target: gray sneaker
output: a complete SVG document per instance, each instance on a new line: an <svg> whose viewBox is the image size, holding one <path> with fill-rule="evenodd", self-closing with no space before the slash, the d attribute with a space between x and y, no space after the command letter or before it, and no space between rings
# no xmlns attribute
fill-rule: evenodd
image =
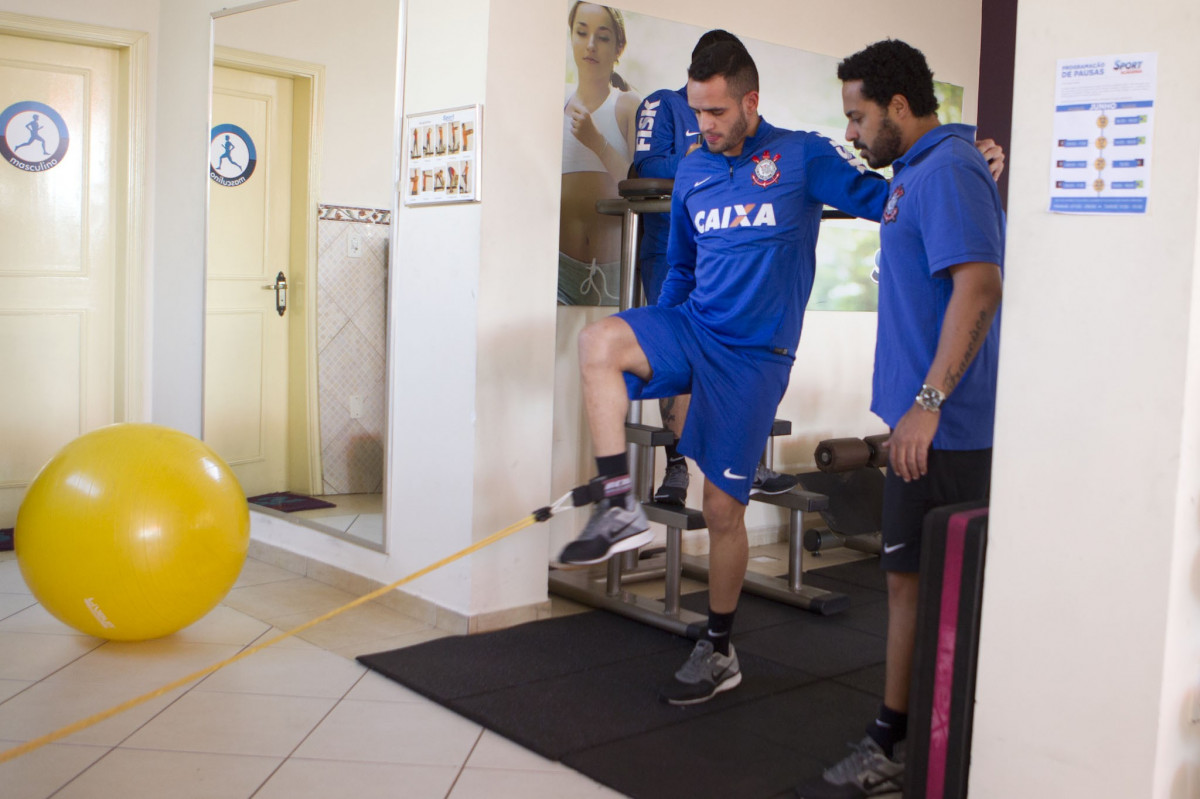
<svg viewBox="0 0 1200 799"><path fill-rule="evenodd" d="M659 695L662 700L677 706L697 704L709 700L718 693L732 689L739 685L742 679L735 649L731 643L728 657L716 652L711 641L701 638L696 644L688 660L676 673L673 680L659 689Z"/></svg>
<svg viewBox="0 0 1200 799"><path fill-rule="evenodd" d="M760 463L757 468L749 495L762 494L772 495L785 493L799 484L799 478L795 475L775 472L764 465Z"/></svg>
<svg viewBox="0 0 1200 799"><path fill-rule="evenodd" d="M675 463L668 462L665 472L663 483L655 493L653 497L654 502L659 503L681 506L686 504L687 493L690 481L688 466L685 460L681 460Z"/></svg>
<svg viewBox="0 0 1200 799"><path fill-rule="evenodd" d="M880 747L870 736L866 736L860 743L850 745L852 752L841 761L824 772L822 778L796 788L796 795L802 799L858 799L862 797L901 797L903 790L904 763L902 753L898 745L894 758L888 758Z"/></svg>
<svg viewBox="0 0 1200 799"><path fill-rule="evenodd" d="M602 562L614 554L643 546L653 541L653 534L649 529L649 524L641 505L630 492L619 497L602 499L596 503L590 519L581 534L564 548L559 557L559 562L566 564L587 565Z"/></svg>

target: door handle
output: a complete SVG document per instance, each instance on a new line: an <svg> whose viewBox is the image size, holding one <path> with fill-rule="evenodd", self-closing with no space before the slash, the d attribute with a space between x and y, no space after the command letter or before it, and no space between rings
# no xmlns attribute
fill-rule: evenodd
<svg viewBox="0 0 1200 799"><path fill-rule="evenodd" d="M265 285L261 288L265 290L274 290L276 309L279 315L283 316L287 308L287 282L284 274L281 270L277 275L274 283Z"/></svg>

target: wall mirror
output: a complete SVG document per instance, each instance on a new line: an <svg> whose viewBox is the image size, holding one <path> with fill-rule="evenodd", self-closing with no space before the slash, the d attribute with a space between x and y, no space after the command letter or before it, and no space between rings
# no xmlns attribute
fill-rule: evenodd
<svg viewBox="0 0 1200 799"><path fill-rule="evenodd" d="M204 439L231 464L256 511L274 512L370 548L385 551L383 508L387 402L387 299L397 147L399 0L290 0L214 14L206 298Z"/></svg>

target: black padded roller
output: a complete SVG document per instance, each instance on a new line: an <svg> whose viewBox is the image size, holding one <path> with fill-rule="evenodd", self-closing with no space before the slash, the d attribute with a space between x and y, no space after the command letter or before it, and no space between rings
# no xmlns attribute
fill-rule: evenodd
<svg viewBox="0 0 1200 799"><path fill-rule="evenodd" d="M872 457L872 450L865 440L857 438L827 439L819 443L814 454L816 464L821 471L832 472L846 471L868 465Z"/></svg>
<svg viewBox="0 0 1200 799"><path fill-rule="evenodd" d="M871 451L871 458L869 462L869 466L880 467L885 467L888 462L888 452L881 445L890 438L890 434L879 434L863 438L864 442L868 445Z"/></svg>
<svg viewBox="0 0 1200 799"><path fill-rule="evenodd" d="M803 532L802 544L805 550L811 553L818 553L828 542L832 536L831 532L827 529L823 528L809 528Z"/></svg>

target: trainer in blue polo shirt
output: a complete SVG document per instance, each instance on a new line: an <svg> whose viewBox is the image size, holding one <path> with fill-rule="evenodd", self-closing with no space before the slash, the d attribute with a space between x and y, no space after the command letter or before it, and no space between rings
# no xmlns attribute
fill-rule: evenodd
<svg viewBox="0 0 1200 799"><path fill-rule="evenodd" d="M893 428L912 407L934 359L953 285L949 268L974 261L1002 266L1004 249L1001 200L986 163L974 146L975 128L960 124L945 124L926 132L905 154L894 161L892 187L881 223L880 293L872 410ZM940 420L932 444L933 449L972 450L991 448L998 358L999 313L985 331L973 331L983 335L976 354L953 389L953 398L940 406Z"/></svg>
<svg viewBox="0 0 1200 799"><path fill-rule="evenodd" d="M972 145L972 127L939 124L932 74L922 53L903 42L885 39L847 58L839 66L848 138L871 167L894 166L894 175L882 218L878 326L872 408L893 430L887 445L889 464L884 486L881 561L888 587L888 642L882 705L851 754L796 791L802 799L847 799L896 793L904 788L905 759L899 745L906 738L913 652L915 644L923 518L934 507L987 499L989 489L1004 241L1002 204L985 160Z"/></svg>

